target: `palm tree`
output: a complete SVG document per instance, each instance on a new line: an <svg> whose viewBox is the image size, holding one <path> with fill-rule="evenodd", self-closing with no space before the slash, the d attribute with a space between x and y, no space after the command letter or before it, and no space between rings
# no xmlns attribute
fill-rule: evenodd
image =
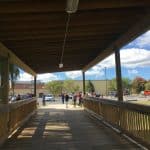
<svg viewBox="0 0 150 150"><path fill-rule="evenodd" d="M15 65L14 64L10 64L9 69L10 79L12 87L12 93L14 96L14 88L16 80L20 77L20 72L19 68Z"/></svg>

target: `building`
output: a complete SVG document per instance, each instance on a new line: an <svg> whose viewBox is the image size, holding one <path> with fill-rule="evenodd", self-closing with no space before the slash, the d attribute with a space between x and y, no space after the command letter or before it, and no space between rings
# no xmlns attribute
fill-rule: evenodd
<svg viewBox="0 0 150 150"><path fill-rule="evenodd" d="M15 85L14 90L15 95L21 94L22 95L29 93L32 93L33 95L34 91L34 82L32 81L16 81ZM37 85L36 85L38 97L40 93L48 93L48 92L45 87L45 84L43 82L39 81L37 81ZM10 89L10 95L12 93L12 89Z"/></svg>
<svg viewBox="0 0 150 150"><path fill-rule="evenodd" d="M22 95L29 93L33 93L34 86L33 81L18 81L15 83L15 87L14 89L15 95L21 94ZM96 93L106 95L106 93L107 93L110 86L111 80L91 80L91 81L93 84L95 88L95 91ZM37 81L37 96L39 96L43 94L44 92L44 94L48 94L50 92L46 89L45 85L46 84L40 81ZM75 85L78 85L80 90L81 92L83 88L83 81L81 80L73 80L75 81ZM12 93L12 89L10 89L10 94ZM88 80L87 81L86 79L85 84L87 84Z"/></svg>

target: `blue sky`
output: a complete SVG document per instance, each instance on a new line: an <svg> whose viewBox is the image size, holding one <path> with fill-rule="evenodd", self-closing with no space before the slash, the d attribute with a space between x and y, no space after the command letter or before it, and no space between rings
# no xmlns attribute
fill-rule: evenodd
<svg viewBox="0 0 150 150"><path fill-rule="evenodd" d="M150 79L150 30L144 34L139 37L127 45L122 48L120 52L121 57L121 61L122 77L126 77L132 79L136 77L136 76L140 76L148 80ZM115 78L115 63L114 54L113 54L108 57L94 66L85 73L85 76L87 80L104 80L105 78L110 79ZM53 80L62 80L69 79L80 80L82 79L82 75L81 71L70 71L72 72L53 73L41 74L37 76L38 80L45 82ZM29 74L22 72L19 80L21 80L28 81L33 79ZM106 73L105 71L106 68Z"/></svg>

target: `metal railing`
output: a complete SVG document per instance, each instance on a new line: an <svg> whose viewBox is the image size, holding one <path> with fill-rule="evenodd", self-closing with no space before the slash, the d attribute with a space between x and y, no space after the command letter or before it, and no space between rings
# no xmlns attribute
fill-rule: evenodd
<svg viewBox="0 0 150 150"><path fill-rule="evenodd" d="M16 129L23 124L24 120L25 121L35 112L36 108L36 100L34 97L33 99L21 100L13 103L7 104L0 104L0 144L4 142L11 133Z"/></svg>
<svg viewBox="0 0 150 150"><path fill-rule="evenodd" d="M101 119L105 121L115 128L121 130L119 131L131 137L142 144L150 148L150 106L146 106L142 105L129 103L125 102L120 102L111 100L101 99L91 98L88 98L84 99L84 107L89 110L93 112L98 115Z"/></svg>

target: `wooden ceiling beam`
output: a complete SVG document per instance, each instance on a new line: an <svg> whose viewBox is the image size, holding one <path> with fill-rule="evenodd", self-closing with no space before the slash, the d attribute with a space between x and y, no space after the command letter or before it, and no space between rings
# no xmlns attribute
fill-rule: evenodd
<svg viewBox="0 0 150 150"><path fill-rule="evenodd" d="M47 38L45 39L49 38L49 40L53 39L54 38L62 39L64 38L64 34L58 33L57 34L55 33L51 34L46 34L40 35L42 34L28 35L22 35L24 34L18 35L6 35L4 36L0 35L0 41L3 41L7 40L12 41L10 40L14 41L19 40L17 41L21 40L19 41L26 40L39 39L43 39ZM91 32L77 33L79 32L75 33L70 33L68 37L69 38L74 38L83 37L85 38L89 36L104 36L102 35L107 36L105 35L110 36L114 36L114 35L118 36L119 33L120 35L120 31L115 31L107 32L109 31L104 31L99 33L95 32Z"/></svg>
<svg viewBox="0 0 150 150"><path fill-rule="evenodd" d="M82 69L84 72L87 71L87 70L101 61L112 53L114 52L115 48L119 49L133 40L142 34L150 29L150 12L148 12L148 14L141 20L130 28L127 32L123 34L116 40L110 45L105 49L102 51L106 52L102 54L101 52L99 53L95 59L94 59Z"/></svg>
<svg viewBox="0 0 150 150"><path fill-rule="evenodd" d="M69 71L82 70L80 69L84 66L82 65L78 66L74 66L70 67L70 66L62 68L57 67L51 68L51 66L48 70L48 68L44 68L40 67L43 69L39 69L39 67L35 68L34 69L38 71L39 75L41 73L49 73L47 72L51 73L60 72Z"/></svg>
<svg viewBox="0 0 150 150"><path fill-rule="evenodd" d="M19 26L18 28L15 26L11 26L11 28L7 26L1 26L0 29L0 35L11 34L39 34L55 32L55 33L64 31L65 30L65 26L59 27L46 27L38 25L35 27L30 26L30 28L26 27L28 28L22 28L22 26ZM117 23L115 24L96 24L90 25L88 24L84 25L79 26L81 27L70 25L69 28L69 32L74 32L91 31L97 31L97 32L105 30L120 30L128 28L122 23Z"/></svg>
<svg viewBox="0 0 150 150"><path fill-rule="evenodd" d="M65 30L65 21L64 23L60 22L56 23L46 22L30 22L26 23L20 22L16 24L15 22L13 23L5 23L1 22L0 25L0 30L3 31L9 32L14 31L32 31L45 30L49 31L50 30L54 30L59 29ZM122 25L126 23L128 25L132 24L135 20L139 20L140 19L135 17L134 19L132 18L116 20L114 19L115 20L110 19L110 21L108 18L103 20L103 21L99 18L97 21L91 20L91 23L89 20L79 21L79 23L75 22L76 23L70 23L70 27L73 28L79 28L86 27L87 25L91 26L91 28L95 26L116 26L114 25L118 26L122 24Z"/></svg>
<svg viewBox="0 0 150 150"><path fill-rule="evenodd" d="M137 16L141 15L146 12L146 8L144 7L145 8L140 7L142 8L130 8L112 9L105 9L94 11L77 11L77 13L71 15L71 22L77 21L83 21L83 18L86 22L88 18L89 18L93 20L95 19L95 21L99 19L108 19L106 18L113 20L124 19L126 19L121 17L126 17L133 18L132 15L134 15L134 17L139 17ZM9 23L14 22L21 22L25 23L30 22L48 22L55 23L55 25L58 21L62 22L66 20L67 18L67 13L49 12L51 13L27 13L29 14L23 13L8 14L10 13L2 14L0 14L0 23L3 22ZM79 23L81 22L77 22Z"/></svg>
<svg viewBox="0 0 150 150"><path fill-rule="evenodd" d="M83 15L85 14L77 14L76 16L72 16L71 19L70 26L75 28L77 27L89 25L110 25L114 24L114 25L122 23L123 24L127 23L130 24L136 20L140 19L145 13L144 12L140 10L139 12L135 13L136 12L132 13L126 12L128 13L122 14L119 10L114 16L112 12L108 15L101 15L98 13L90 13ZM35 20L24 21L20 20L20 21L13 20L3 21L2 17L0 20L0 29L6 30L10 31L9 30L17 29L19 30L23 29L27 30L34 29L47 29L47 30L52 28L53 29L57 28L57 27L61 28L65 28L66 18L64 17L60 19L51 19L50 15L49 17L49 20L42 20L42 18L38 20L33 21ZM22 18L24 18L23 15ZM133 15L134 17L134 18L132 17Z"/></svg>
<svg viewBox="0 0 150 150"><path fill-rule="evenodd" d="M0 12L1 14L8 13L6 14L11 13L31 13L48 12L64 12L65 14L66 0L56 0L54 1L47 1L43 2L39 1L5 1L1 2L0 0Z"/></svg>
<svg viewBox="0 0 150 150"><path fill-rule="evenodd" d="M39 1L2 1L0 3L0 13L30 13L49 12L65 12L66 6L66 0L57 0L53 1L47 1L43 2ZM133 7L137 7L146 6L150 5L150 4L149 0L144 0L140 1L134 0L125 0L127 1L121 0L109 0L109 2L104 0L98 1L100 0L93 0L91 1L83 0L79 2L79 9L77 10L91 10L109 8L118 8Z"/></svg>
<svg viewBox="0 0 150 150"><path fill-rule="evenodd" d="M34 54L34 57L43 57L43 59L44 59L48 58L48 60L50 56L61 55L61 49L57 49L57 52L56 50L54 51L47 51L43 50L35 51L32 50L32 52L27 51L23 50L24 51L20 50L21 51L17 50L19 51L14 50L16 51L12 51L18 55L16 56L22 57L30 53L30 55L28 58L30 58L30 56L31 56L34 61L33 56ZM76 55L81 54L81 52L86 55L92 53L93 53L93 50L96 54L97 51L101 51L99 50L104 48L101 48L97 46L98 47L94 47L90 48L91 47L86 48L70 49L72 50L65 49L65 55L64 57L68 55L70 56L72 55Z"/></svg>
<svg viewBox="0 0 150 150"><path fill-rule="evenodd" d="M88 1L87 3L87 0L83 0L79 2L79 10L89 10L98 9L102 8L100 9L109 8L118 8L133 7L137 7L146 6L150 5L150 1L148 0L136 1L138 0L109 0L109 2L105 0L96 0Z"/></svg>
<svg viewBox="0 0 150 150"><path fill-rule="evenodd" d="M19 47L22 46L22 47L24 46L26 47L32 45L38 45L36 46L44 45L44 46L48 44L62 44L63 40L64 39L58 38L60 39L52 38L54 39L47 38L47 39L45 38L43 39L39 39L23 40L12 40L14 41L4 40L6 41L2 42L8 46L12 47L13 46ZM87 38L83 37L71 38L69 37L66 42L68 43L73 42L87 42L91 41L89 42L98 41L96 42L103 40L110 40L115 38L116 36L117 35L106 36L108 35L105 35L101 36L95 36L85 37Z"/></svg>
<svg viewBox="0 0 150 150"><path fill-rule="evenodd" d="M13 50L17 51L18 54L20 50L22 54L23 53L35 53L39 52L42 53L46 52L49 53L59 50L61 51L62 47L62 44L59 45L55 46L37 46L39 45L32 47L34 46L29 47L28 45L28 47L24 46L19 47L15 47L11 46L13 47L7 46L7 47L11 48ZM69 45L71 44L66 44L65 49L67 51L71 50L70 51L76 50L77 51L82 49L84 50L94 48L98 48L96 47L102 48L109 42L107 41L100 41L96 43L77 43L73 44Z"/></svg>
<svg viewBox="0 0 150 150"><path fill-rule="evenodd" d="M39 41L40 40L35 41L37 40L31 41L12 41L14 42L10 41L12 42L7 41L3 43L9 43L6 45L9 45L11 47L21 48L23 47L28 48L37 47L44 46L42 47L50 46L54 46L59 45L63 43L63 39L60 41L54 40L56 41L50 41L48 38L47 40L43 40ZM70 45L73 44L81 44L79 43L83 44L86 43L87 45L87 42L92 43L99 43L99 42L113 39L113 36L103 36L105 37L100 37L86 38L72 39L68 39L67 38L66 43Z"/></svg>
<svg viewBox="0 0 150 150"><path fill-rule="evenodd" d="M25 71L33 75L34 76L36 76L36 73L27 65L19 58L11 51L7 48L1 43L0 44L0 56L7 57L9 58L10 63L12 63L23 69Z"/></svg>
<svg viewBox="0 0 150 150"><path fill-rule="evenodd" d="M55 37L62 38L63 40L63 37L59 37L59 34L54 35L56 34L55 33L51 34L49 33L47 34L43 34L27 35L28 34L24 35L19 35L15 34L9 35L0 35L0 40L4 41L7 40L16 40L21 39L19 40L24 39L40 39L47 38L51 39L53 35ZM112 35L114 34L115 35L119 35L117 34L122 33L126 31L127 30L122 30L112 31L112 29L109 33L109 31L103 31L99 32L101 31L97 32L96 31L94 32L95 31L91 32L93 31L85 32L78 32L70 33L68 38L79 37L79 36L87 38L85 37L88 36L93 36L97 35L100 36L107 35L105 36L110 36L110 38L107 39L113 39L112 37L116 37ZM53 46L55 44L49 44ZM57 42L58 46L60 42L61 45L60 41L58 44ZM5 43L7 44L6 41ZM72 42L67 42L70 43Z"/></svg>

